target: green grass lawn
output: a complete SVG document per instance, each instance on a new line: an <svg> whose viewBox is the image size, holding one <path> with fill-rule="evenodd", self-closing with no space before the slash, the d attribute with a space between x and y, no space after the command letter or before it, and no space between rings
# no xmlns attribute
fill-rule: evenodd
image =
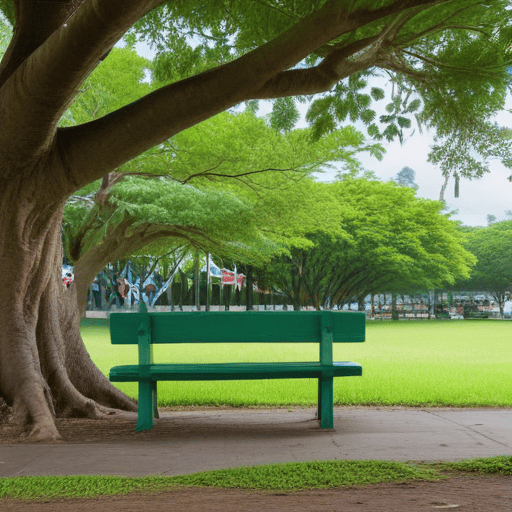
<svg viewBox="0 0 512 512"><path fill-rule="evenodd" d="M353 461L337 460L274 464L208 471L186 475L168 477L158 475L138 478L109 476L20 477L0 479L0 500L8 498L19 500L43 500L65 498L94 498L99 496L120 495L136 492L148 493L162 491L178 486L192 486L249 489L290 492L305 489L326 489L357 485L366 485L381 482L400 482L418 480L437 480L449 477L446 472L453 474L459 472L485 474L512 475L512 456L500 456L483 459L472 459L449 463L427 464L369 460L363 461Z"/></svg>
<svg viewBox="0 0 512 512"><path fill-rule="evenodd" d="M363 377L335 378L334 391L335 404L369 405L374 404L397 405L478 406L512 406L512 322L478 320L474 321L431 321L367 322L367 342L360 344L337 344L334 348L334 360L339 361L355 361L363 366ZM220 405L243 406L274 405L316 405L317 387L315 379L293 380L201 382L159 382L159 406L185 405ZM208 344L155 346L155 362L303 361L317 360L318 344ZM137 346L110 345L108 330L104 321L86 320L82 329L84 340L93 360L106 375L112 366L137 363ZM133 398L137 398L137 383L115 384Z"/></svg>

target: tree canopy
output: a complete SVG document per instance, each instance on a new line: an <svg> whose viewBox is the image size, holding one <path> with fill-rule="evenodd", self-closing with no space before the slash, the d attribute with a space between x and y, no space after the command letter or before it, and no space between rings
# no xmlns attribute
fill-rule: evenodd
<svg viewBox="0 0 512 512"><path fill-rule="evenodd" d="M496 222L487 227L470 229L467 233L466 249L476 256L477 261L469 279L459 281L454 285L459 289L485 291L491 294L499 305L501 315L503 315L503 304L509 298L512 291L512 220Z"/></svg>
<svg viewBox="0 0 512 512"><path fill-rule="evenodd" d="M309 75L308 84L274 102L274 115L289 124L297 119L295 101L288 96L295 95L296 101L313 100L307 115L317 137L347 123L362 122L371 136L379 140L403 139L413 124L434 129L436 140L429 159L439 166L443 175L478 177L487 172L489 159L498 158L510 168L511 144L500 127L491 122L493 114L503 109L511 81L506 69L512 63L510 9L507 1L406 2L409 7L400 12L372 19L369 9L374 13L398 7L398 2L385 1L379 2L229 2L220 0L205 7L201 1L182 3L166 3L139 22L130 33L132 40L145 40L157 51L156 75L163 81L185 76L209 66L227 63L252 50L322 7L327 9L334 4L344 8L347 15L358 13L369 20L363 27L341 34L316 49L288 73L287 86L292 86L292 79ZM311 90L314 79L330 64L334 66L337 59L343 59L343 66L338 64L338 71L352 65L352 71L323 91ZM163 25L177 16L181 21L162 32ZM177 45L182 50L179 58L174 50ZM393 86L387 92L384 85L386 81ZM386 101L385 106L377 106L378 101Z"/></svg>
<svg viewBox="0 0 512 512"><path fill-rule="evenodd" d="M81 310L84 309L87 286L106 263L140 252L166 252L180 246L195 247L233 260L259 263L291 244L300 245L308 242L303 235L313 229L321 216L321 198L311 198L309 192L311 185L304 181L310 174L336 162L348 175L359 173L358 152L367 151L380 158L383 150L379 144L366 144L363 135L350 127L338 130L317 141L312 139L310 130L277 131L250 111L244 112L222 113L177 135L77 192L66 203L63 228L64 254L75 267L75 277ZM65 117L65 122L70 125L98 118L113 110L118 102L117 85L120 81L124 98L134 98L153 86L143 80L150 63L139 57L132 49L116 49L100 64L85 83L81 93ZM331 225L324 229L337 229Z"/></svg>
<svg viewBox="0 0 512 512"><path fill-rule="evenodd" d="M314 247L304 248L292 248L289 255L275 259L265 270L266 280L288 295L295 306L309 302L318 308L343 303L354 298L363 298L369 293L396 292L405 292L418 289L436 289L468 275L475 259L462 245L463 237L457 229L457 225L441 212L442 206L440 202L416 198L412 189L398 186L391 182L385 183L360 179L347 179L331 184L315 184L329 191L333 204L339 204L336 215L342 231L339 235L320 232L309 235Z"/></svg>

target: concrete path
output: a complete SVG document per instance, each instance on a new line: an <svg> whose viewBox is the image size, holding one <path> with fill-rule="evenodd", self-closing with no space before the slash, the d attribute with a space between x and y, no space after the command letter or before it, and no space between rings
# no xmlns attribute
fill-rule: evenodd
<svg viewBox="0 0 512 512"><path fill-rule="evenodd" d="M222 468L280 462L337 459L379 459L405 461L445 461L497 455L512 455L512 409L379 408L339 407L334 412L334 430L321 430L314 418L315 409L254 409L175 411L163 414L153 437L141 441L136 435L131 442L115 443L52 444L30 445L24 444L0 445L0 477L28 475L76 475L101 474L138 476L155 474L172 475Z"/></svg>

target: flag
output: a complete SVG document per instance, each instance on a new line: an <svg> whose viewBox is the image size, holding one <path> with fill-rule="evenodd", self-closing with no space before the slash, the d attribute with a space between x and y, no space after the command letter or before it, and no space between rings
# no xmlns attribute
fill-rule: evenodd
<svg viewBox="0 0 512 512"><path fill-rule="evenodd" d="M245 275L241 274L240 273L237 277L237 282L236 287L237 285L238 290L241 290L242 285L243 286L245 278Z"/></svg>
<svg viewBox="0 0 512 512"><path fill-rule="evenodd" d="M222 273L223 271L215 265L210 256L210 277L222 278ZM202 267L201 272L206 272L207 270L207 266L206 264Z"/></svg>
<svg viewBox="0 0 512 512"><path fill-rule="evenodd" d="M222 268L221 274L222 272L221 283L223 285L231 285L235 284L235 272L223 269Z"/></svg>

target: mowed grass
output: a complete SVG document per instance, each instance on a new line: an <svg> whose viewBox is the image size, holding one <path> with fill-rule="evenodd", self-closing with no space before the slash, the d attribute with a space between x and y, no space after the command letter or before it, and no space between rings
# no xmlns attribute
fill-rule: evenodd
<svg viewBox="0 0 512 512"><path fill-rule="evenodd" d="M394 461L354 461L336 460L273 464L258 466L249 466L211 471L168 477L159 475L144 477L88 476L48 477L19 477L0 479L0 499L33 500L67 498L93 498L101 496L127 494L133 492L149 493L163 491L182 486L230 488L276 491L296 491L304 489L325 489L356 485L364 485L382 482L399 482L417 480L438 480L443 477L432 468L416 466Z"/></svg>
<svg viewBox="0 0 512 512"><path fill-rule="evenodd" d="M485 459L472 459L449 463L426 464L371 460L359 461L336 460L273 464L224 469L170 477L160 475L144 477L93 476L35 477L0 478L0 500L4 499L27 500L31 501L68 498L95 498L101 496L122 495L135 492L142 493L160 492L181 486L210 487L292 492L307 489L329 489L357 485L365 485L383 482L401 482L419 480L434 481L449 477L446 473L470 472L481 474L512 475L512 456L499 456Z"/></svg>
<svg viewBox="0 0 512 512"><path fill-rule="evenodd" d="M363 366L363 377L338 378L334 380L334 402L339 405L478 406L512 406L512 322L487 320L429 321L367 322L367 335L365 344L347 343L334 345L334 361L356 361ZM317 404L317 381L310 379L293 380L228 381L216 382L159 382L159 406L194 405L264 406ZM318 359L318 344L187 344L155 346L155 362L221 362L310 361ZM85 320L82 330L85 343L93 360L106 375L112 366L137 363L137 346L111 345L106 322ZM118 387L132 397L137 398L137 383L115 383Z"/></svg>

